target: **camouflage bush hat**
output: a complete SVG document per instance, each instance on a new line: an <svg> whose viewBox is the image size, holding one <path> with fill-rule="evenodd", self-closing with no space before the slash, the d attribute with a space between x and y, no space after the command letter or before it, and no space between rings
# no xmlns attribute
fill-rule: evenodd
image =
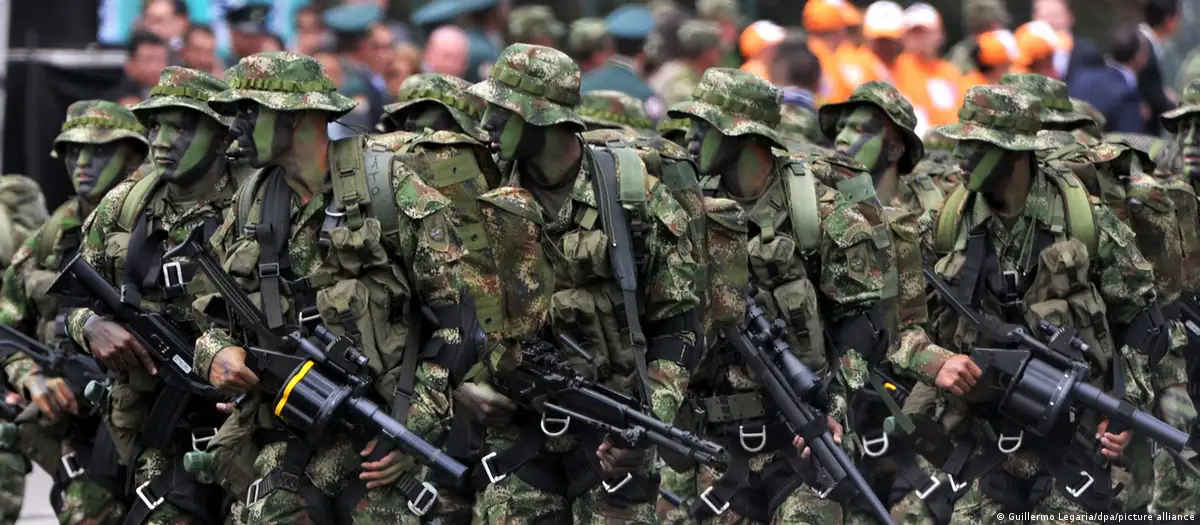
<svg viewBox="0 0 1200 525"><path fill-rule="evenodd" d="M1178 128L1178 122L1184 117L1200 111L1200 80L1194 80L1186 86L1181 95L1179 104L1176 109L1163 113L1160 120L1166 130L1172 133L1176 133Z"/></svg>
<svg viewBox="0 0 1200 525"><path fill-rule="evenodd" d="M924 145L927 153L934 151L950 151L954 149L955 145L955 141L940 133L937 128L932 128L927 130L922 139Z"/></svg>
<svg viewBox="0 0 1200 525"><path fill-rule="evenodd" d="M964 102L958 113L959 123L935 127L939 133L952 140L979 140L1010 151L1028 151L1056 149L1070 144L1073 140L1069 134L1041 131L1039 116L1042 107L1036 98L1011 86L983 85L970 88L966 94Z"/></svg>
<svg viewBox="0 0 1200 525"><path fill-rule="evenodd" d="M523 44L513 44L506 48L491 68L487 79L470 87L467 93L514 112L519 115L528 123L535 126L549 126L562 123L574 123L583 129L584 123L575 111L580 101L580 87L581 75L578 65L562 52L548 47Z"/></svg>
<svg viewBox="0 0 1200 525"><path fill-rule="evenodd" d="M582 120L590 126L620 128L643 133L654 130L654 124L647 114L642 103L626 93L610 90L596 90L583 95L577 111Z"/></svg>
<svg viewBox="0 0 1200 525"><path fill-rule="evenodd" d="M769 139L779 147L785 146L776 129L780 123L782 92L769 82L753 74L736 69L726 68L710 68L704 72L699 83L692 92L693 100L672 105L668 112L669 118L681 118L694 117L704 120L727 136L758 135Z"/></svg>
<svg viewBox="0 0 1200 525"><path fill-rule="evenodd" d="M585 57L603 48L608 39L607 26L603 18L590 17L576 20L571 23L568 33L566 51L571 55L577 57Z"/></svg>
<svg viewBox="0 0 1200 525"><path fill-rule="evenodd" d="M415 105L428 102L439 104L447 109L458 125L470 135L480 140L484 139L479 123L487 106L486 102L467 93L470 83L458 77L436 73L425 73L409 76L403 81L397 95L397 102L384 106L385 113L381 118L381 122Z"/></svg>
<svg viewBox="0 0 1200 525"><path fill-rule="evenodd" d="M678 41L686 54L695 54L707 49L720 47L721 42L721 28L714 22L699 20L689 20L680 26L677 32Z"/></svg>
<svg viewBox="0 0 1200 525"><path fill-rule="evenodd" d="M736 23L740 17L740 11L738 2L734 0L697 0L695 5L697 13L703 17L712 20L728 20Z"/></svg>
<svg viewBox="0 0 1200 525"><path fill-rule="evenodd" d="M1071 97L1070 101L1075 112L1086 115L1092 120L1095 127L1102 129L1107 125L1107 118L1096 107L1085 101Z"/></svg>
<svg viewBox="0 0 1200 525"><path fill-rule="evenodd" d="M532 39L541 36L547 36L557 40L565 33L562 23L558 21L550 7L543 5L531 5L517 8L511 11L509 15L509 33L515 40L522 41Z"/></svg>
<svg viewBox="0 0 1200 525"><path fill-rule="evenodd" d="M331 113L330 121L339 118L353 109L357 104L354 100L337 92L337 86L328 76L319 62L313 58L295 53L279 51L258 53L242 59L224 74L231 89L221 92L208 102L211 108L222 114L233 115L236 111L236 102L249 100L276 111L318 110Z"/></svg>
<svg viewBox="0 0 1200 525"><path fill-rule="evenodd" d="M71 104L67 110L67 117L61 128L61 133L53 140L51 157L58 158L58 151L61 144L69 143L92 144L105 144L123 139L131 139L143 146L143 153L148 152L149 143L145 135L147 131L130 110L114 102L99 100L83 100Z"/></svg>
<svg viewBox="0 0 1200 525"><path fill-rule="evenodd" d="M905 155L898 162L897 168L900 173L909 173L924 156L924 144L914 130L917 124L917 119L913 107L897 89L887 83L876 81L872 81L857 87L846 102L823 105L819 111L819 123L822 134L834 141L838 133L838 123L842 116L848 114L858 107L865 105L873 106L883 111L889 120L900 129L905 147Z"/></svg>
<svg viewBox="0 0 1200 525"><path fill-rule="evenodd" d="M145 126L149 126L150 115L156 110L168 108L185 108L200 112L216 120L228 128L233 118L216 113L207 103L216 95L230 88L225 82L206 72L175 66L171 66L164 70L157 84L151 89L150 98L130 108Z"/></svg>
<svg viewBox="0 0 1200 525"><path fill-rule="evenodd" d="M1076 111L1068 94L1068 88L1064 82L1041 75L1030 73L1010 73L1004 75L999 84L1016 88L1025 92L1040 100L1042 107L1039 117L1043 123L1049 123L1069 125L1080 127L1095 124L1089 116Z"/></svg>

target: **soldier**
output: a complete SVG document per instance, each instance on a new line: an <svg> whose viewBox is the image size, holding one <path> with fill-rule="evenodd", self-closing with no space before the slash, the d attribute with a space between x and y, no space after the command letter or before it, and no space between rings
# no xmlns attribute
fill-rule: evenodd
<svg viewBox="0 0 1200 525"><path fill-rule="evenodd" d="M972 48L975 44L978 36L990 31L1007 28L1010 22L1010 17L1004 2L997 0L967 0L962 6L963 26L967 33L965 37L957 43L947 52L946 59L959 68L964 76L975 69L977 65L972 60Z"/></svg>
<svg viewBox="0 0 1200 525"><path fill-rule="evenodd" d="M816 152L831 145L828 138L822 134L816 113L797 105L785 104L781 106L781 122L778 130L785 143L788 151L797 152Z"/></svg>
<svg viewBox="0 0 1200 525"><path fill-rule="evenodd" d="M469 42L468 68L466 74L466 81L477 82L486 77L491 65L496 59L503 44L503 32L507 30L507 1L497 0L438 0L427 4L413 13L411 20L415 26L433 26L451 23L458 25L466 32Z"/></svg>
<svg viewBox="0 0 1200 525"><path fill-rule="evenodd" d="M197 225L215 231L236 190L236 180L223 154L230 144L229 119L208 108L207 99L229 87L208 73L171 66L164 71L149 98L130 109L150 131L152 168L141 179L126 181L107 193L84 226L84 240L79 254L115 287L122 290L128 303L161 312L177 327L190 329L185 333L193 339L200 333L189 315L191 297L202 290L190 282L196 270L161 265L167 242L182 242ZM108 396L111 401L105 419L124 462L137 468L132 480L140 497L132 499L126 524L206 524L220 521L224 494L218 487L196 482L183 468L184 453L203 450L225 418L214 406L214 400L188 396L193 393L164 385L154 377L159 365L124 327L83 307L70 312L67 327L73 339L117 376ZM222 482L232 493L241 494L254 478L234 461L231 469L223 470ZM253 461L252 453L242 460Z"/></svg>
<svg viewBox="0 0 1200 525"><path fill-rule="evenodd" d="M1108 511L1113 503L1110 463L1099 459L1120 458L1130 437L1129 430L1108 432L1109 422L1091 411L1053 421L1054 428L1036 440L1012 420L997 417L998 399L987 394L997 371L982 372L967 353L983 348L1006 348L1005 344L948 305L953 299L985 316L1022 327L1031 334L1041 334L1039 320L1074 329L1088 346L1091 380L1100 390L1145 406L1155 394L1140 386L1151 384L1146 355L1154 344L1152 336L1165 330L1154 295L1153 269L1133 244L1134 234L1108 208L1090 199L1072 172L1040 162L1034 152L1062 147L1070 143L1060 135L1040 131L1041 102L1031 96L1008 86L979 86L968 90L957 124L936 128L957 143L955 154L966 174L966 184L948 198L935 226L936 274L955 285L954 297L936 296L930 329L941 346L955 353L923 352L897 363L922 379L908 399L925 399L927 404L914 410L931 423L918 427L917 437L928 446L920 452L949 477L931 476L900 504L918 509L917 498L955 506L950 524L1011 522L994 517L1015 508L1061 517ZM954 376L951 381L928 380L939 375ZM931 419L923 415L942 405Z"/></svg>
<svg viewBox="0 0 1200 525"><path fill-rule="evenodd" d="M691 100L693 90L698 83L700 77L708 68L717 66L720 61L720 29L715 23L696 20L689 20L680 26L678 33L681 55L678 59L680 64L674 77L665 81L666 89L661 93L663 101L669 105Z"/></svg>
<svg viewBox="0 0 1200 525"><path fill-rule="evenodd" d="M721 31L721 43L720 47L723 57L719 66L733 68L741 67L742 59L737 49L737 40L741 30L741 15L738 2L731 0L697 0L696 5L697 14L704 19L718 23Z"/></svg>
<svg viewBox="0 0 1200 525"><path fill-rule="evenodd" d="M272 6L271 0L247 0L237 7L229 10L225 14L230 33L230 47L221 58L224 64L235 63L243 57L249 56L260 51L269 33L267 22Z"/></svg>
<svg viewBox="0 0 1200 525"><path fill-rule="evenodd" d="M654 124L646 114L642 104L631 96L619 91L598 90L583 95L576 112L584 122L587 131L606 129L623 130L630 139L639 136L648 136L653 134Z"/></svg>
<svg viewBox="0 0 1200 525"><path fill-rule="evenodd" d="M606 25L604 19L594 18L581 18L571 23L567 39L566 51L569 55L580 67L582 73L586 74L604 66L613 51L611 39L607 32Z"/></svg>
<svg viewBox="0 0 1200 525"><path fill-rule="evenodd" d="M481 99L465 94L471 84L459 78L448 75L433 73L425 73L408 77L401 85L396 102L385 107L385 113L376 128L385 133L400 131L419 133L425 130L448 131L466 135L481 143L486 138L479 127L479 122L486 105Z"/></svg>
<svg viewBox="0 0 1200 525"><path fill-rule="evenodd" d="M647 174L639 161L617 151L586 146L579 137L585 126L575 111L579 101L580 70L565 54L549 48L516 44L505 49L489 79L467 90L490 103L482 124L503 161L510 162L505 186L495 191L507 204L502 210L539 226L509 243L525 247L512 269L529 288L519 299L530 332L552 341L552 334L573 338L596 359L579 370L606 385L641 399L660 421L673 421L685 394L690 366L697 357L696 335L689 322L697 303L693 290L695 269L686 232L688 217L663 184ZM568 424L561 437L549 438L538 425L538 417L491 392L484 382L479 382L468 408L489 427L483 468L479 470L475 523L654 523L658 481L645 450L617 448L607 436ZM611 248L602 239L609 226L597 219L598 207L620 206L593 191L596 176L630 189L645 186L646 192L624 206L641 207L628 227L644 232L634 246ZM591 261L607 261L609 256L642 262L637 268L638 291L619 290L613 276L598 274ZM490 357L485 377L506 375L510 360ZM647 349L629 348L630 337L624 333L647 342Z"/></svg>
<svg viewBox="0 0 1200 525"><path fill-rule="evenodd" d="M939 211L946 198L961 182L961 170L952 156L954 142L933 129L926 131L922 138L926 155L913 169L911 173L901 179L897 194L900 201L908 203L919 203L919 208L928 216ZM931 226L927 223L923 228Z"/></svg>
<svg viewBox="0 0 1200 525"><path fill-rule="evenodd" d="M660 136L682 147L687 147L687 133L691 125L689 119L683 118L679 119L664 119L658 122L656 129Z"/></svg>
<svg viewBox="0 0 1200 525"><path fill-rule="evenodd" d="M509 18L509 33L513 42L517 42L550 47L557 47L558 39L563 36L564 30L562 23L556 19L554 13L550 7L541 5L519 7L511 12Z"/></svg>
<svg viewBox="0 0 1200 525"><path fill-rule="evenodd" d="M112 102L88 100L72 103L50 156L64 159L78 196L60 206L37 232L28 237L6 271L0 307L0 322L34 336L48 346L65 345L64 351L74 351L66 335L66 311L45 293L63 266L72 259L80 245L82 223L103 196L141 165L148 151L144 128L130 111ZM9 383L15 386L50 419L76 426L72 431L48 437L35 430L36 422L22 424L22 440L30 457L56 479L51 499L61 523L118 523L124 514L124 477L119 468L119 459L106 430L95 431L100 419L79 413L71 388L82 389L85 385L66 385L62 379L46 379L30 359L19 352L5 359L5 370ZM42 447L52 440L57 449L60 439L62 448L50 457Z"/></svg>
<svg viewBox="0 0 1200 525"><path fill-rule="evenodd" d="M327 123L351 111L355 102L339 94L316 60L288 52L268 52L245 58L225 74L231 88L211 98L208 105L222 115L235 115L231 128L254 167L263 168L243 184L210 242L234 277L257 298L268 329L298 325L314 320L360 343L376 381L367 393L419 436L430 435L450 403L444 367L416 358L424 338L420 311L427 309L445 326L458 311L462 249L448 215L448 201L385 151L367 145L361 136L331 142L326 135ZM248 524L343 522L417 523L414 513L430 502L431 487L413 479L399 454L373 436L329 429L322 440L313 443L284 429L260 393L252 392L220 433L251 438L263 450L253 464L257 479L247 493ZM257 343L239 322L230 330L213 323L196 341L195 372L227 393L250 393L260 379L247 366L244 345ZM445 328L433 334L435 346L453 354L459 347L458 328ZM213 295L201 295L193 305L198 315L211 317ZM434 350L432 360L445 356Z"/></svg>
<svg viewBox="0 0 1200 525"><path fill-rule="evenodd" d="M641 61L644 56L645 43L654 26L654 19L649 9L643 5L630 4L619 8L608 15L605 20L607 33L611 36L615 53L607 59L605 65L586 74L583 78L581 86L582 93L598 90L612 90L624 92L643 102L647 114L654 120L662 119L665 106L661 99L644 81Z"/></svg>
<svg viewBox="0 0 1200 525"><path fill-rule="evenodd" d="M861 388L867 380L863 354L880 347L885 339L884 320L873 311L882 298L888 266L887 243L874 240L870 232L884 224L872 224L862 211L869 208L877 222L879 211L870 188L870 174L850 159L799 154L791 157L779 151L785 146L776 129L780 121L780 91L763 79L739 70L716 68L706 71L692 101L671 106L670 117L691 119L689 148L704 176L700 184L707 194L739 201L746 209L751 283L755 284L754 298L770 315L788 322L788 344L819 377L831 376L828 427L841 444L848 388ZM772 423L744 366L726 358L734 352L716 347L694 375L694 411L706 420L697 422L708 437L724 445L733 462L724 474L704 466L692 475L695 492L679 494L693 502L688 514L705 523L836 523L844 514L838 502L820 499L810 490L797 488L802 482L821 491L814 469L789 448L794 444L809 456L803 440ZM826 356L822 326L833 336L837 358ZM838 193L830 183L847 188L867 186L857 199ZM770 508L757 504L758 500L771 502Z"/></svg>

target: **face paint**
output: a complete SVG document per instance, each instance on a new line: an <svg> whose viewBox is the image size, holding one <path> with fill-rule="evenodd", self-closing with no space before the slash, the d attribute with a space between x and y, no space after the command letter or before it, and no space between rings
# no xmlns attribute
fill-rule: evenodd
<svg viewBox="0 0 1200 525"><path fill-rule="evenodd" d="M519 156L520 148L526 127L523 119L517 114L499 106L489 104L488 108L485 112L482 119L484 131L488 134L491 148L498 151L500 160L513 160Z"/></svg>
<svg viewBox="0 0 1200 525"><path fill-rule="evenodd" d="M853 158L868 168L872 175L878 176L890 167L887 157L885 123L878 109L869 107L859 107L843 117L839 125L840 129L835 139L835 146L838 152Z"/></svg>
<svg viewBox="0 0 1200 525"><path fill-rule="evenodd" d="M77 195L92 203L98 202L108 190L121 181L126 174L126 162L132 155L131 146L124 141L117 141L104 144L93 144L71 143L65 147L65 163Z"/></svg>
<svg viewBox="0 0 1200 525"><path fill-rule="evenodd" d="M185 109L169 109L154 114L154 127L151 132L151 155L156 171L163 180L184 184L194 181L207 172L217 158L224 150L226 143L225 136L227 132L219 122L197 111Z"/></svg>
<svg viewBox="0 0 1200 525"><path fill-rule="evenodd" d="M955 158L960 159L960 166L967 174L966 188L971 191L986 191L1002 184L1013 171L1018 153L1005 150L996 146L979 141L960 141L956 146L953 154Z"/></svg>
<svg viewBox="0 0 1200 525"><path fill-rule="evenodd" d="M246 103L240 107L232 125L231 130L252 167L260 168L268 165L291 147L295 128L294 124L299 113L295 112L280 112L252 103Z"/></svg>
<svg viewBox="0 0 1200 525"><path fill-rule="evenodd" d="M1185 174L1191 179L1200 178L1200 116L1193 115L1184 118L1178 125L1178 139L1183 158L1183 166Z"/></svg>
<svg viewBox="0 0 1200 525"><path fill-rule="evenodd" d="M412 132L419 132L429 129L437 131L454 131L458 129L458 125L448 110L438 104L426 103L409 113L405 118L404 130Z"/></svg>

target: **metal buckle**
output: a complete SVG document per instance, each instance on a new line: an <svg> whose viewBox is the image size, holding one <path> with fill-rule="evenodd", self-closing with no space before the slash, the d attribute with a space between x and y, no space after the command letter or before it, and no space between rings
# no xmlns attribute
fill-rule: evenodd
<svg viewBox="0 0 1200 525"><path fill-rule="evenodd" d="M1157 456L1164 448L1156 441L1150 439L1150 450L1152 458Z"/></svg>
<svg viewBox="0 0 1200 525"><path fill-rule="evenodd" d="M709 497L714 488L713 486L709 486L700 496L700 499L713 511L716 516L722 515L730 507L730 503L728 500L718 508Z"/></svg>
<svg viewBox="0 0 1200 525"><path fill-rule="evenodd" d="M881 432L881 436L879 438L871 439L862 438L862 445L864 454L871 457L879 457L887 453L890 447L890 442L888 434L885 432ZM883 444L878 450L872 450L872 446L877 444Z"/></svg>
<svg viewBox="0 0 1200 525"><path fill-rule="evenodd" d="M423 516L433 507L437 500L437 491L429 482L422 481L422 490L415 499L407 503L409 510L418 517ZM422 505L423 498L425 501Z"/></svg>
<svg viewBox="0 0 1200 525"><path fill-rule="evenodd" d="M948 474L947 477L952 491L956 493L962 489L970 484L970 481L965 481L960 484L955 483L953 476Z"/></svg>
<svg viewBox="0 0 1200 525"><path fill-rule="evenodd" d="M1006 295L1016 295L1019 288L1020 280L1020 274L1016 271L1010 270L1006 270L1001 272L1004 281L1009 290L1006 290Z"/></svg>
<svg viewBox="0 0 1200 525"><path fill-rule="evenodd" d="M321 319L321 315L318 309L314 308L304 308L299 312L298 317L299 324L303 326L313 321L317 321Z"/></svg>
<svg viewBox="0 0 1200 525"><path fill-rule="evenodd" d="M823 491L820 491L815 488L811 488L812 492L820 499L825 499L836 487L836 485L833 485Z"/></svg>
<svg viewBox="0 0 1200 525"><path fill-rule="evenodd" d="M488 461L497 455L496 451L483 456L480 462L483 467L490 484L494 484L506 478L508 474L507 473L496 476L494 476Z"/></svg>
<svg viewBox="0 0 1200 525"><path fill-rule="evenodd" d="M631 473L627 473L625 477L618 483L616 485L610 486L607 481L602 481L602 485L606 492L610 493L615 493L632 480L633 477Z"/></svg>
<svg viewBox="0 0 1200 525"><path fill-rule="evenodd" d="M1087 478L1085 482L1077 490L1070 487L1066 487L1066 491L1073 497L1077 498L1094 483L1094 477L1089 473L1085 471L1079 471L1082 476Z"/></svg>
<svg viewBox="0 0 1200 525"><path fill-rule="evenodd" d="M1022 446L1024 434L1024 430L1020 431L1016 437L1006 436L1004 434L1000 434L997 439L997 446L999 451L1005 454L1011 454L1018 450ZM1004 447L1006 442L1015 442L1015 445L1008 448Z"/></svg>
<svg viewBox="0 0 1200 525"><path fill-rule="evenodd" d="M268 263L258 265L258 275L260 278L267 277L278 277L280 274L280 265L277 263Z"/></svg>
<svg viewBox="0 0 1200 525"><path fill-rule="evenodd" d="M765 425L761 426L761 430L756 433L746 433L744 425L739 425L739 441L744 450L751 453L757 453L763 450L767 443L767 430ZM748 446L746 439L747 437L760 439L760 443L754 447Z"/></svg>
<svg viewBox="0 0 1200 525"><path fill-rule="evenodd" d="M60 461L66 472L69 479L75 479L87 472L85 468L78 465L75 462L76 452L70 452L62 457Z"/></svg>
<svg viewBox="0 0 1200 525"><path fill-rule="evenodd" d="M924 500L934 491L941 485L942 481L938 477L934 475L930 475L929 479L934 483L924 490L919 490L915 492L920 500Z"/></svg>
<svg viewBox="0 0 1200 525"><path fill-rule="evenodd" d="M148 508L153 511L164 502L165 497L160 497L152 503L144 491L150 483L150 480L135 488L135 493Z"/></svg>
<svg viewBox="0 0 1200 525"><path fill-rule="evenodd" d="M164 287L169 288L182 287L184 283L181 264L177 261L173 261L162 264L162 270L164 278ZM174 283L172 283L172 277L174 277Z"/></svg>
<svg viewBox="0 0 1200 525"><path fill-rule="evenodd" d="M260 478L252 483L247 490L247 496L245 505L248 507L254 504L259 498L261 485L265 478Z"/></svg>
<svg viewBox="0 0 1200 525"><path fill-rule="evenodd" d="M543 413L540 423L541 429L546 436L553 437L557 437L561 436L567 432L571 421L571 417L559 418L548 417L547 413ZM553 432L547 428L547 422L562 425L560 430Z"/></svg>
<svg viewBox="0 0 1200 525"><path fill-rule="evenodd" d="M211 434L204 437L198 437L195 429L191 433L191 438L193 450L199 452L203 452L207 450L208 443L215 439L217 430L205 428L204 430L211 431Z"/></svg>

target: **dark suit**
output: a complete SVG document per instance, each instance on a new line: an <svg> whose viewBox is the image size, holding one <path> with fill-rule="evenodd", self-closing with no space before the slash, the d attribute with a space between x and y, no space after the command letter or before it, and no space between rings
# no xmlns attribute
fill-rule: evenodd
<svg viewBox="0 0 1200 525"><path fill-rule="evenodd" d="M1130 86L1125 76L1120 70L1108 65L1078 71L1073 77L1069 89L1070 96L1086 101L1096 107L1105 117L1107 121L1105 132L1144 133L1147 125L1142 118L1140 109L1141 97L1136 86Z"/></svg>
<svg viewBox="0 0 1200 525"><path fill-rule="evenodd" d="M1143 35L1143 40L1149 56L1147 63L1138 74L1138 79L1140 98L1150 107L1151 115L1146 125L1147 133L1154 135L1162 134L1162 129L1159 120L1160 115L1175 108L1175 104L1168 99L1165 92L1159 61L1154 52L1152 43Z"/></svg>
<svg viewBox="0 0 1200 525"><path fill-rule="evenodd" d="M1104 59L1103 55L1095 43L1087 39L1077 39L1074 43L1068 62L1067 69L1065 75L1064 82L1071 83L1074 75L1079 72L1087 69L1104 66Z"/></svg>

